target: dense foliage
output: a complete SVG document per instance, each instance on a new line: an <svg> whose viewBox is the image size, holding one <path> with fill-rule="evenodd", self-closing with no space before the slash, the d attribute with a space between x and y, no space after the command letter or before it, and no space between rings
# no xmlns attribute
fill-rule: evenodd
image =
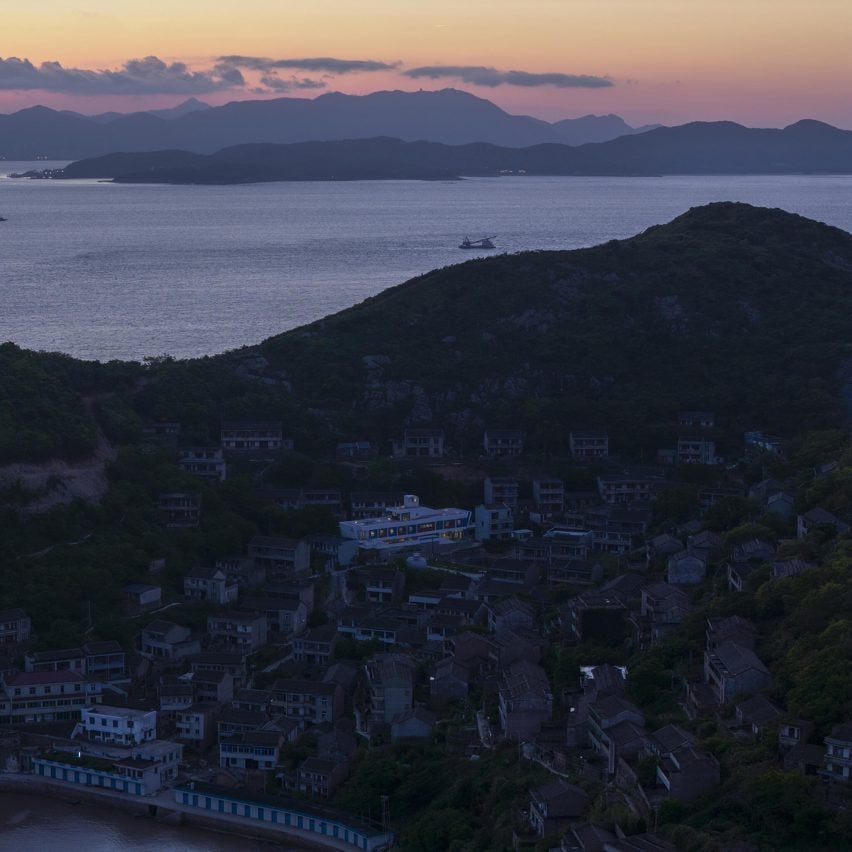
<svg viewBox="0 0 852 852"><path fill-rule="evenodd" d="M36 512L33 495L14 477L0 491L0 608L23 607L33 619L36 648L70 647L86 639L118 639L129 647L141 623L123 615L122 585L152 579L163 586L164 603L177 605L188 568L241 552L255 533L296 536L335 529L327 510L284 511L262 497L264 489L308 486L412 491L429 503L470 505L479 498L481 475L501 468L478 457L483 424L524 427L536 462L543 456L569 488L589 489L597 471L564 457L564 434L574 426L606 428L622 457L647 458L676 437L673 414L683 407L715 410L720 448L739 460L732 470L676 469L677 486L659 496L652 531L665 532L696 516L701 488L736 478L748 486L771 475L796 493L794 513L819 507L852 518L852 462L843 397L852 341L852 236L787 214L727 204L705 207L628 241L576 252L500 257L430 274L320 322L246 350L189 362L160 358L144 364L97 364L0 345L0 462L82 458L107 443L116 454L106 467L110 489L98 504L74 500ZM743 495L722 500L702 514L702 526L722 536L708 579L690 591L692 612L681 626L648 650L619 635L607 644L566 645L551 627L568 590L548 592L539 626L553 638L545 662L560 720L583 665L604 662L628 666L628 694L645 712L650 730L669 721L685 725L721 763L722 783L712 795L686 805L666 801L655 814L660 832L683 850L714 852L730 841L749 841L761 849L832 850L850 833L848 813L817 781L780 768L772 732L754 740L730 734L730 706L720 718L684 719L683 685L699 667L708 617L739 614L755 622L759 653L775 679L768 697L787 712L814 722L814 743L852 714L852 537L824 524L796 539L795 516L772 515ZM551 776L508 745L469 757L473 713L481 707L493 712L494 696L478 690L441 720L433 743L385 745L360 752L336 803L359 815L378 817L383 794L391 796L391 819L406 850L486 850L508 848L528 788ZM281 419L298 448L270 459L236 459L225 483L210 485L178 471L175 452L142 442L142 425L159 420L179 421L182 444L216 444L222 418ZM352 465L332 462L335 441L368 438L380 443L411 423L441 424L466 469L429 469L380 457ZM797 557L816 566L796 576L773 579L766 564L753 571L743 593L729 593L723 564L732 547L757 536L781 541L779 557ZM157 510L157 494L185 490L201 492L203 511L199 529L167 529ZM786 456L742 455L742 432L753 427L784 436ZM640 828L610 789L594 799L593 818ZM337 657L360 662L377 647L345 640L337 646ZM206 609L178 604L168 617L193 626L204 624ZM408 590L435 588L443 576L422 570L408 575ZM601 560L609 577L621 570L614 558ZM640 779L654 780L654 765L639 765ZM665 564L657 562L648 575L662 579ZM151 577L151 560L165 569ZM814 466L836 463L816 476Z"/></svg>

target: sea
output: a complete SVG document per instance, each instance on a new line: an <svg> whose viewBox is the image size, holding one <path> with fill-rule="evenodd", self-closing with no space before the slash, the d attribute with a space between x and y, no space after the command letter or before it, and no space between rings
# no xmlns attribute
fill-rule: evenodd
<svg viewBox="0 0 852 852"><path fill-rule="evenodd" d="M119 810L73 800L73 790L68 790L69 801L21 793L0 792L0 849L4 852L297 852L305 847L251 839L183 825L174 826L144 817L137 817Z"/></svg>
<svg viewBox="0 0 852 852"><path fill-rule="evenodd" d="M628 237L710 201L730 200L781 208L852 231L852 176L678 176L654 178L580 177L513 177L440 182L378 181L335 183L282 183L213 187L114 184L102 181L11 180L8 173L65 166L64 162L0 162L0 261L0 341L102 361L162 355L197 357L232 350L329 315L432 269L496 253L579 248ZM264 844L187 827L176 828L90 805L75 805L28 795L0 794L0 850L84 849L88 852L150 852L154 850L246 852L271 848ZM463 237L493 237L497 251L464 251L457 248Z"/></svg>
<svg viewBox="0 0 852 852"><path fill-rule="evenodd" d="M242 347L329 315L430 270L482 256L534 250L571 249L628 237L710 201L729 200L785 209L852 231L852 176L504 177L432 182L406 181L294 182L227 186L124 185L92 180L24 180L8 178L11 172L60 167L65 163L0 161L0 246L0 339L33 349L59 351L89 360L142 359L147 356L197 357ZM458 246L463 238L494 237L496 251L463 251Z"/></svg>

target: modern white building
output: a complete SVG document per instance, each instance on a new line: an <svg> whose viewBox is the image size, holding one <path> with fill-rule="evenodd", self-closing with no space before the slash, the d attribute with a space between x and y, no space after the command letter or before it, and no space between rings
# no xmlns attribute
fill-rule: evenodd
<svg viewBox="0 0 852 852"><path fill-rule="evenodd" d="M76 730L92 741L128 746L155 740L157 711L148 711L129 708L99 705L84 708L81 713L81 720Z"/></svg>
<svg viewBox="0 0 852 852"><path fill-rule="evenodd" d="M358 540L359 548L388 551L395 549L414 548L427 544L449 543L462 539L472 528L471 512L465 509L451 508L429 508L420 504L419 497L409 494L404 496L402 505L387 509L384 517L339 522L339 527L342 538Z"/></svg>

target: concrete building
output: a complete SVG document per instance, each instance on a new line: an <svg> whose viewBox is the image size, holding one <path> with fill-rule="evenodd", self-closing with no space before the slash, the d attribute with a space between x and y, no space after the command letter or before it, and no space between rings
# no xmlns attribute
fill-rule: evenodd
<svg viewBox="0 0 852 852"><path fill-rule="evenodd" d="M541 667L525 660L519 660L509 666L505 672L499 687L499 711L501 728L504 736L510 739L530 740L537 734L543 723L550 720L552 716L552 693L546 674Z"/></svg>
<svg viewBox="0 0 852 852"><path fill-rule="evenodd" d="M475 537L477 541L496 540L511 540L514 527L513 511L511 507L503 503L497 504L480 504L475 507L474 513Z"/></svg>
<svg viewBox="0 0 852 852"><path fill-rule="evenodd" d="M229 581L226 572L221 569L213 567L195 566L184 578L184 596L191 599L207 601L219 605L224 605L236 601L239 593L239 585L233 581Z"/></svg>
<svg viewBox="0 0 852 852"><path fill-rule="evenodd" d="M485 431L483 437L483 447L485 454L490 457L513 457L522 455L524 451L525 435L524 431L503 429L491 429Z"/></svg>
<svg viewBox="0 0 852 852"><path fill-rule="evenodd" d="M184 472L201 477L206 480L216 482L223 482L226 478L227 469L223 454L223 449L219 447L188 447L180 450L178 465Z"/></svg>
<svg viewBox="0 0 852 852"><path fill-rule="evenodd" d="M407 657L396 654L378 654L364 665L364 692L363 701L355 708L357 729L367 736L376 724L390 724L396 716L413 707L414 674L416 667L414 661Z"/></svg>
<svg viewBox="0 0 852 852"><path fill-rule="evenodd" d="M340 535L347 539L356 540L361 549L391 552L395 550L416 549L420 547L460 542L472 529L470 510L452 508L434 509L421 505L418 496L405 495L402 505L389 509L384 517L354 521L343 521L339 523Z"/></svg>
<svg viewBox="0 0 852 852"><path fill-rule="evenodd" d="M569 449L572 456L577 459L590 460L607 458L609 454L609 440L606 432L592 431L570 431L569 436Z"/></svg>
<svg viewBox="0 0 852 852"><path fill-rule="evenodd" d="M773 682L770 674L766 667L752 650L727 640L713 650L704 651L704 669L705 681L713 692L718 703L725 704L740 696L744 696L771 687Z"/></svg>
<svg viewBox="0 0 852 852"><path fill-rule="evenodd" d="M81 712L81 719L75 730L75 734L80 734L90 741L127 746L138 745L156 739L157 727L157 713L153 710L140 710L124 707L98 705L84 708Z"/></svg>
<svg viewBox="0 0 852 852"><path fill-rule="evenodd" d="M284 437L283 432L283 425L281 421L223 421L221 429L221 445L224 450L230 451L285 450L293 450L293 441Z"/></svg>
<svg viewBox="0 0 852 852"><path fill-rule="evenodd" d="M261 614L238 612L224 612L220 614L207 616L207 631L213 643L228 649L238 650L243 653L252 653L267 643L268 623L265 614Z"/></svg>

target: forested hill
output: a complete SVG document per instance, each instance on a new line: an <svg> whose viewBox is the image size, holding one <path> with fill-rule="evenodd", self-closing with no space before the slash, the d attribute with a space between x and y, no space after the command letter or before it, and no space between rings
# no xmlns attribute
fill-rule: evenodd
<svg viewBox="0 0 852 852"><path fill-rule="evenodd" d="M679 408L714 409L721 430L719 451L741 443L743 430L760 429L784 435L836 426L844 420L843 377L852 356L852 235L786 212L722 202L699 208L632 238L582 250L495 256L433 271L315 323L270 339L259 346L196 361L165 361L141 369L112 365L69 368L70 359L54 360L8 347L0 354L15 371L0 418L0 447L34 457L67 452L62 411L67 406L78 423L86 412L71 403L97 385L99 410L119 436L132 436L138 421L156 419L181 421L187 442L216 441L221 417L283 418L306 451L330 449L336 440L387 440L409 425L444 427L450 445L462 452L476 449L484 426L525 429L533 452L557 451L569 428L606 428L625 457L650 457L670 438L674 416ZM26 396L46 391L55 402L49 417ZM118 393L104 402L112 381ZM30 444L19 436L38 433Z"/></svg>
<svg viewBox="0 0 852 852"><path fill-rule="evenodd" d="M378 417L392 429L418 421L445 426L462 446L476 437L482 423L526 429L542 449L568 426L607 427L620 445L641 452L680 407L710 408L738 442L747 428L786 433L836 424L843 416L840 370L852 352L852 235L782 211L721 202L697 209L633 238L578 251L526 253L474 261L431 272L326 319L266 341L259 349L274 370L284 370L300 403L326 414L329 425L351 419L369 426Z"/></svg>
<svg viewBox="0 0 852 852"><path fill-rule="evenodd" d="M553 143L514 148L480 142L457 145L383 137L301 142L294 144L243 144L229 147L204 155L183 150L163 150L135 153L115 153L72 163L65 171L65 178L110 178L124 182L207 183L220 184L265 181L383 179L415 178L432 179L460 176L495 176L507 174L550 175L623 175L852 173L852 132L814 121L802 121L783 129L753 129L730 122L696 122L676 127L662 127L642 133L575 147Z"/></svg>

